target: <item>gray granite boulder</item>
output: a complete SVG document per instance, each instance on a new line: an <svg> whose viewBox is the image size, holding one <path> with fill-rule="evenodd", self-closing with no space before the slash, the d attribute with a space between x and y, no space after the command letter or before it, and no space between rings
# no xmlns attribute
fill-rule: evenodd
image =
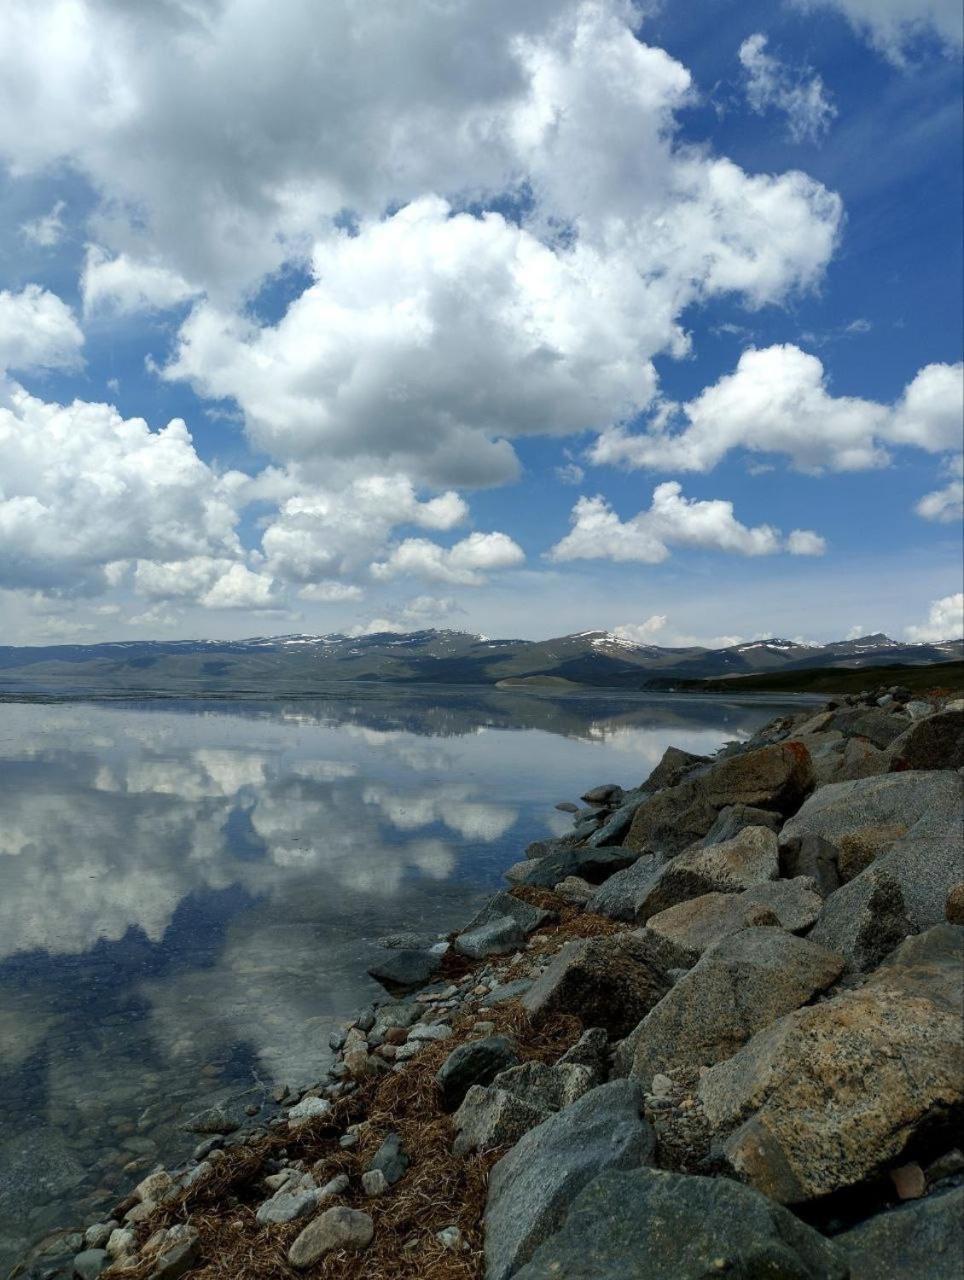
<svg viewBox="0 0 964 1280"><path fill-rule="evenodd" d="M504 1090L536 1109L551 1113L567 1107L600 1083L595 1072L589 1067L573 1063L549 1064L537 1061L530 1061L510 1068L496 1076L493 1082L495 1088Z"/></svg>
<svg viewBox="0 0 964 1280"><path fill-rule="evenodd" d="M474 930L488 924L494 919L507 916L514 920L525 935L554 919L554 913L534 906L509 893L500 892L493 896L480 910L466 926L463 932Z"/></svg>
<svg viewBox="0 0 964 1280"><path fill-rule="evenodd" d="M779 831L783 821L780 815L774 812L742 804L727 806L721 810L712 826L700 843L705 847L729 841L748 826L763 826L773 831Z"/></svg>
<svg viewBox="0 0 964 1280"><path fill-rule="evenodd" d="M455 950L470 959L482 959L489 955L506 954L516 951L525 943L525 933L513 917L505 915L492 917L484 924L459 934L454 943Z"/></svg>
<svg viewBox="0 0 964 1280"><path fill-rule="evenodd" d="M561 1229L547 1239L516 1274L517 1280L664 1280L708 1280L717 1276L756 1280L848 1280L847 1263L833 1244L786 1210L751 1189L726 1179L687 1176L646 1167L633 1170L606 1172L593 1179L576 1198Z"/></svg>
<svg viewBox="0 0 964 1280"><path fill-rule="evenodd" d="M962 780L951 773L908 771L845 782L833 783L818 789L785 824L780 833L781 846L795 837L807 835L821 836L839 846L842 838L862 832L883 831L881 844L887 846L907 832L925 815L934 814L958 819L961 810Z"/></svg>
<svg viewBox="0 0 964 1280"><path fill-rule="evenodd" d="M641 789L650 793L675 785L688 773L700 766L711 763L709 757L694 754L670 745L665 751L659 762L646 779Z"/></svg>
<svg viewBox="0 0 964 1280"><path fill-rule="evenodd" d="M527 1132L544 1121L550 1115L545 1109L535 1107L505 1090L489 1086L473 1085L469 1089L453 1119L456 1135L453 1145L455 1155L464 1155L474 1151L483 1152L514 1144Z"/></svg>
<svg viewBox="0 0 964 1280"><path fill-rule="evenodd" d="M914 929L907 916L900 885L893 875L874 864L862 874L827 898L817 922L809 935L811 940L843 954L849 970L864 971L872 969Z"/></svg>
<svg viewBox="0 0 964 1280"><path fill-rule="evenodd" d="M738 804L768 809L783 814L794 813L814 785L814 777L809 753L801 743L792 742L771 745L723 758L697 775L659 792L638 808L624 843L639 852L673 856L708 834L722 809Z"/></svg>
<svg viewBox="0 0 964 1280"><path fill-rule="evenodd" d="M691 965L709 947L730 935L752 926L778 925L789 933L802 933L811 927L819 916L823 903L809 877L799 877L792 880L773 881L757 885L739 894L710 893L677 905L650 917L647 923L647 930L674 947Z"/></svg>
<svg viewBox="0 0 964 1280"><path fill-rule="evenodd" d="M964 1054L961 1041L962 927L943 925L905 941L861 988L786 1015L752 1038L736 1055L710 1069L699 1085L699 1095L707 1121L726 1138L721 1149L734 1174L781 1203L800 1203L860 1184L890 1166L915 1139L953 1121L964 1105Z"/></svg>
<svg viewBox="0 0 964 1280"><path fill-rule="evenodd" d="M964 766L964 710L947 710L912 723L891 745L890 753L896 765L914 770L957 770Z"/></svg>
<svg viewBox="0 0 964 1280"><path fill-rule="evenodd" d="M835 982L843 970L842 956L777 928L751 928L727 938L707 951L695 966L677 982L668 994L653 1008L631 1036L633 1055L630 1073L648 1092L656 1073L694 1075L699 1067L713 1065L731 1056L757 1032L782 1015L798 1008Z"/></svg>
<svg viewBox="0 0 964 1280"><path fill-rule="evenodd" d="M474 1085L487 1085L501 1072L517 1064L519 1060L513 1043L504 1036L493 1035L463 1044L452 1052L437 1073L436 1080L440 1090L443 1110L454 1111L460 1106L470 1087Z"/></svg>
<svg viewBox="0 0 964 1280"><path fill-rule="evenodd" d="M655 1143L653 1130L641 1115L643 1099L639 1086L630 1081L615 1081L590 1091L567 1109L556 1114L525 1135L490 1171L485 1216L485 1280L508 1280L544 1240L559 1228L578 1193L597 1175L608 1170L634 1168L651 1160Z"/></svg>
<svg viewBox="0 0 964 1280"><path fill-rule="evenodd" d="M588 846L566 846L541 858L529 860L525 863L512 868L512 883L552 888L555 884L569 876L578 876L598 885L609 876L634 862L637 854L620 847L596 847Z"/></svg>
<svg viewBox="0 0 964 1280"><path fill-rule="evenodd" d="M964 1218L964 1187L954 1187L876 1216L835 1238L834 1243L850 1264L850 1280L924 1280L960 1280L963 1271L961 1229Z"/></svg>
<svg viewBox="0 0 964 1280"><path fill-rule="evenodd" d="M618 935L614 937L579 940L566 944L522 998L523 1007L535 1021L549 1014L559 1012L573 1014L584 1022L604 1027L611 1036L619 1037L628 1033L662 997L670 986L663 970L653 961L651 952L644 942L630 935Z"/></svg>
<svg viewBox="0 0 964 1280"><path fill-rule="evenodd" d="M390 991L411 989L422 986L429 982L441 965L442 956L432 951L399 949L387 951L368 968L367 973Z"/></svg>

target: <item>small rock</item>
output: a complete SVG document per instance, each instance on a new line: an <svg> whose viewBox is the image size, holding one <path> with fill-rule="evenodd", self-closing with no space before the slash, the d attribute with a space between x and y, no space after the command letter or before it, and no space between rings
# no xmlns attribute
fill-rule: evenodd
<svg viewBox="0 0 964 1280"><path fill-rule="evenodd" d="M106 1251L113 1258L118 1258L134 1252L136 1244L136 1237L132 1229L118 1228L111 1232L106 1245Z"/></svg>
<svg viewBox="0 0 964 1280"><path fill-rule="evenodd" d="M332 1105L328 1100L308 1095L288 1111L289 1128L296 1129L316 1118L329 1116L332 1111Z"/></svg>
<svg viewBox="0 0 964 1280"><path fill-rule="evenodd" d="M256 1215L257 1221L263 1225L271 1223L277 1224L295 1221L310 1214L316 1207L317 1196L315 1188L289 1190L282 1188L259 1206Z"/></svg>
<svg viewBox="0 0 964 1280"><path fill-rule="evenodd" d="M88 1250L104 1249L112 1231L119 1225L114 1220L108 1222L92 1224L84 1233L84 1244Z"/></svg>
<svg viewBox="0 0 964 1280"><path fill-rule="evenodd" d="M178 1241L158 1255L154 1265L154 1270L150 1273L149 1280L179 1280L197 1263L200 1253L199 1243L195 1237Z"/></svg>
<svg viewBox="0 0 964 1280"><path fill-rule="evenodd" d="M443 1110L451 1112L459 1108L471 1085L488 1085L498 1073L518 1063L518 1056L511 1042L503 1036L492 1036L463 1044L451 1053L436 1075L436 1081L440 1089Z"/></svg>
<svg viewBox="0 0 964 1280"><path fill-rule="evenodd" d="M328 1253L335 1249L357 1251L368 1246L374 1235L374 1224L368 1214L342 1206L336 1206L327 1210L307 1226L295 1240L288 1252L288 1260L294 1268L305 1269Z"/></svg>
<svg viewBox="0 0 964 1280"><path fill-rule="evenodd" d="M409 1158L402 1148L400 1135L392 1133L386 1137L372 1160L369 1171L381 1171L389 1185L396 1183L403 1175L409 1164Z"/></svg>
<svg viewBox="0 0 964 1280"><path fill-rule="evenodd" d="M389 1183L384 1173L379 1169L373 1169L363 1173L361 1179L363 1188L366 1195L372 1198L384 1194L388 1189Z"/></svg>
<svg viewBox="0 0 964 1280"><path fill-rule="evenodd" d="M560 811L572 814L578 812L578 806L568 800L556 803L555 808Z"/></svg>
<svg viewBox="0 0 964 1280"><path fill-rule="evenodd" d="M498 916L475 928L459 934L455 941L455 950L472 959L481 959L490 955L512 953L525 941L525 932L511 916Z"/></svg>
<svg viewBox="0 0 964 1280"><path fill-rule="evenodd" d="M442 1229L436 1233L436 1237L445 1248L451 1251L460 1251L464 1246L462 1234L459 1228L455 1225L451 1225Z"/></svg>
<svg viewBox="0 0 964 1280"><path fill-rule="evenodd" d="M924 1173L920 1165L916 1163L910 1163L890 1170L890 1176L900 1200L911 1200L918 1199L926 1192L926 1183Z"/></svg>
<svg viewBox="0 0 964 1280"><path fill-rule="evenodd" d="M474 1151L482 1152L514 1144L525 1133L546 1119L549 1113L531 1106L505 1090L474 1085L468 1091L453 1119L456 1135L452 1150L458 1156Z"/></svg>
<svg viewBox="0 0 964 1280"><path fill-rule="evenodd" d="M409 1035L409 1043L403 1047L407 1048L411 1043L426 1042L437 1042L450 1038L453 1033L451 1027L441 1023L419 1024L411 1028Z"/></svg>
<svg viewBox="0 0 964 1280"><path fill-rule="evenodd" d="M96 1280L111 1261L110 1255L103 1248L95 1248L86 1250L76 1255L73 1260L73 1275L79 1280Z"/></svg>
<svg viewBox="0 0 964 1280"><path fill-rule="evenodd" d="M368 969L368 974L389 990L403 990L424 986L438 969L441 963L441 956L430 950L396 950L388 952Z"/></svg>
<svg viewBox="0 0 964 1280"><path fill-rule="evenodd" d="M580 877L572 875L566 877L554 886L555 893L570 905L584 906L593 896L596 891L595 887Z"/></svg>
<svg viewBox="0 0 964 1280"><path fill-rule="evenodd" d="M665 1097L671 1094L673 1087L673 1082L669 1077L662 1073L657 1073L652 1077L651 1088L652 1094L658 1097Z"/></svg>

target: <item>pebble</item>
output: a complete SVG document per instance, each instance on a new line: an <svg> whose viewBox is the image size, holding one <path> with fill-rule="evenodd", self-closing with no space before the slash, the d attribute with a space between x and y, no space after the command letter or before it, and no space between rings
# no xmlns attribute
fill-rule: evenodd
<svg viewBox="0 0 964 1280"><path fill-rule="evenodd" d="M362 1174L361 1181L366 1195L370 1197L376 1197L387 1191L389 1184L382 1170L378 1169L373 1169Z"/></svg>
<svg viewBox="0 0 964 1280"><path fill-rule="evenodd" d="M666 1097L672 1092L673 1086L672 1080L666 1074L658 1073L653 1076L651 1088L651 1093L657 1097Z"/></svg>
<svg viewBox="0 0 964 1280"><path fill-rule="evenodd" d="M436 1233L436 1237L443 1245L446 1248L453 1251L459 1251L463 1246L463 1238L460 1229L455 1225L451 1225L442 1229Z"/></svg>
<svg viewBox="0 0 964 1280"><path fill-rule="evenodd" d="M288 1260L293 1267L300 1269L308 1268L327 1253L335 1249L356 1251L366 1247L374 1237L374 1223L368 1214L341 1206L335 1206L326 1211L308 1225L294 1241L288 1253Z"/></svg>
<svg viewBox="0 0 964 1280"><path fill-rule="evenodd" d="M909 1163L889 1171L898 1196L902 1200L911 1200L919 1198L923 1195L926 1189L926 1182L923 1171L920 1165L916 1163Z"/></svg>
<svg viewBox="0 0 964 1280"><path fill-rule="evenodd" d="M409 1041L437 1042L450 1038L453 1033L452 1028L440 1023L433 1024L419 1024L410 1029Z"/></svg>

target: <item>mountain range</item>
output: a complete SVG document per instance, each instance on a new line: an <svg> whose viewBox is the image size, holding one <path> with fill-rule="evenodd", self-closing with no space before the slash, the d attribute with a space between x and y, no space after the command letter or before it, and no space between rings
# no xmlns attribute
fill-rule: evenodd
<svg viewBox="0 0 964 1280"><path fill-rule="evenodd" d="M9 692L109 690L120 692L305 692L340 681L466 685L511 685L563 687L567 684L628 689L669 688L673 682L827 668L849 669L898 664L927 665L964 659L964 640L913 644L898 642L880 633L816 646L774 637L716 649L695 646L671 648L635 643L606 631L587 631L542 641L499 639L449 630L423 630L405 634L375 633L357 637L342 635L289 635L238 640L128 641L82 645L0 646L0 688Z"/></svg>

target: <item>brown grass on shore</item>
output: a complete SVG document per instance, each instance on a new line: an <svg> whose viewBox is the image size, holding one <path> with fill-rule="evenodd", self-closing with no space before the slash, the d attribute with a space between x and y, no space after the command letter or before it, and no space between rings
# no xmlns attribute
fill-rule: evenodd
<svg viewBox="0 0 964 1280"><path fill-rule="evenodd" d="M160 1227L186 1221L198 1231L202 1261L189 1273L193 1280L290 1280L298 1275L315 1280L477 1280L483 1273L482 1224L489 1171L503 1151L465 1157L452 1155L453 1119L440 1109L435 1073L453 1049L473 1037L473 1024L480 1019L495 1023L495 1032L514 1037L522 1060L555 1061L579 1036L583 1027L576 1017L558 1014L533 1027L521 1005L514 1001L459 1016L448 1040L428 1044L403 1070L365 1079L354 1093L336 1103L333 1116L306 1125L296 1135L276 1129L249 1145L230 1148L213 1164L209 1174L137 1229L142 1242ZM265 1227L256 1222L256 1207L269 1194L262 1181L282 1155L303 1160L320 1186L341 1172L352 1178L349 1190L329 1203L347 1204L371 1214L376 1232L371 1245L360 1253L334 1252L304 1271L295 1271L287 1261L288 1248L307 1222ZM400 1181L381 1197L367 1199L359 1181L385 1136L396 1131L412 1163ZM153 1259L142 1255L132 1266L112 1268L106 1275L130 1280L148 1280ZM444 1247L436 1233L451 1225L459 1228L464 1246L457 1252ZM342 1150L337 1138L351 1124L361 1124L357 1146Z"/></svg>

